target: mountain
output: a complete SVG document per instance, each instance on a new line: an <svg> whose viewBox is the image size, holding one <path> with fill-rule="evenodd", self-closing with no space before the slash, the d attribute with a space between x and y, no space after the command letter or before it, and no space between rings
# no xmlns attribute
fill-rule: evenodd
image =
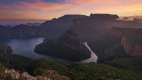
<svg viewBox="0 0 142 80"><path fill-rule="evenodd" d="M0 37L4 39L4 38L8 39L6 38L27 38L38 37L42 36L41 37L45 34L42 33L47 32L45 30L37 26L33 26L22 24L21 25L13 26L14 27L8 26L4 26L2 27L1 25L0 30Z"/></svg>
<svg viewBox="0 0 142 80"><path fill-rule="evenodd" d="M78 45L84 42L88 42L89 45L97 55L98 56L100 61L105 61L105 59L110 59L115 57L113 56L121 56L125 53L123 49L120 44L121 36L113 30L112 26L114 25L111 25L120 21L116 20L119 18L117 15L107 14L92 14L89 16L83 16L69 15L61 17L57 19L52 20L48 22L46 22L41 26L47 26L49 34L47 35L49 35L43 44L38 45L36 49L34 50L41 54L43 54L55 57L56 56L57 58L57 56L64 59L65 58L71 60L71 58L68 58L70 57L74 58L72 59L76 59L78 58L80 60L87 58L89 58L90 53L83 50L81 48L82 45ZM58 52L58 51L57 49L52 48L53 45L59 49L60 50L61 50L59 45L62 45L62 50L67 50L67 52L61 51ZM81 53L81 52L83 53L80 55L89 54L85 56L87 57L81 58L80 56L80 59L77 55ZM70 51L70 50L75 47L74 51L80 51L78 52ZM77 58L76 58L72 55L75 54L76 54ZM50 48L48 47L51 47L51 50ZM70 53L70 55L67 54ZM114 52L117 51L119 52ZM66 54L61 54L64 53ZM65 56L70 56L67 57ZM69 33L70 32L72 33ZM53 41L55 42L52 42ZM57 45L54 45L55 44ZM37 49L39 50L36 50ZM62 56L64 57L61 57Z"/></svg>
<svg viewBox="0 0 142 80"><path fill-rule="evenodd" d="M128 27L140 25L142 25L138 23L142 22L140 20L128 21L119 20L119 16L112 14L91 14L90 16L80 15L65 15L61 17L55 19L49 20L37 26L31 25L25 25L23 24L12 27L6 26L0 26L0 37L3 38L25 38L42 37L46 38L44 44L48 44L45 42L51 41L51 44L53 40L53 44L55 41L57 46L59 42L61 44L68 44L70 49L76 44L70 44L70 42L67 42L65 41L69 39L69 41L74 42L74 41L79 44L80 43L87 42L91 48L96 54L99 58L99 61L105 61L109 59L110 60L116 57L118 57L126 55L127 52L124 49L122 44L121 46L121 41L122 33L115 29L114 28L118 26L123 28L124 26L128 26ZM77 35L77 39L75 36L74 38L76 39L69 38L73 35L67 32L71 32L76 35ZM80 49L80 45L79 47L78 45L76 49ZM86 54L87 57L84 58L90 57L87 55ZM64 39L61 38L65 37L64 38ZM45 53L48 54L50 53Z"/></svg>
<svg viewBox="0 0 142 80"><path fill-rule="evenodd" d="M76 34L69 30L70 31L68 31L61 37L56 40L48 40L50 39L45 40L42 44L37 45L36 49L35 47L35 52L45 55L50 56L61 59L69 61L78 62L80 61L91 57L90 54L89 50L84 46L80 39L78 39L78 36Z"/></svg>
<svg viewBox="0 0 142 80"><path fill-rule="evenodd" d="M22 24L14 26L10 27L12 26L0 26L0 37L3 38L27 38L40 37L44 37L53 38L57 37L61 35L72 26L73 21L78 18L86 17L88 16L82 15L67 15L63 16L57 19L55 19L48 21L45 22L40 24Z"/></svg>
<svg viewBox="0 0 142 80"><path fill-rule="evenodd" d="M66 31L70 30L70 29L73 25L75 20L79 18L84 18L88 16L82 15L65 15L61 17L59 17L59 18L48 21L42 24L41 23L41 27L44 27L47 31L48 32L47 35L48 39L53 39L58 38L63 35Z"/></svg>

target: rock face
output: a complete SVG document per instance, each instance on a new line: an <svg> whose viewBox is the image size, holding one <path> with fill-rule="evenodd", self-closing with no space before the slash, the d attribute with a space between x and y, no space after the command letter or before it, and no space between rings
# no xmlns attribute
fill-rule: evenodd
<svg viewBox="0 0 142 80"><path fill-rule="evenodd" d="M121 42L121 43L123 46L128 55L133 56L138 56L136 57L142 56L142 41L141 36L142 35L138 34L134 36L133 37L134 33L132 31L131 34L133 33L133 35L123 35ZM137 33L138 33L138 32L137 31Z"/></svg>
<svg viewBox="0 0 142 80"><path fill-rule="evenodd" d="M117 26L119 27L116 27L117 31L119 31L121 34L121 44L123 47L125 51L129 56L133 56L137 57L142 56L142 37L141 39L142 31L142 23L138 22L140 21L135 20L133 21L126 21L120 22Z"/></svg>
<svg viewBox="0 0 142 80"><path fill-rule="evenodd" d="M124 37L123 36L121 43L123 46L127 54L131 56L138 56L136 57L142 56L142 44L136 44L130 43L128 39Z"/></svg>

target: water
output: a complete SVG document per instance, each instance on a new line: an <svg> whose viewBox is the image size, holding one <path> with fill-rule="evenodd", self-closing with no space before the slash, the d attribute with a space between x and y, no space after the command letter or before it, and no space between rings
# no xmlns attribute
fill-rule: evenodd
<svg viewBox="0 0 142 80"><path fill-rule="evenodd" d="M35 46L43 42L44 40L44 38L34 38L30 39L13 39L9 40L7 44L12 48L13 52L13 54L15 54L27 57L35 59L43 57L43 56L36 53L34 51Z"/></svg>
<svg viewBox="0 0 142 80"><path fill-rule="evenodd" d="M63 61L64 63L65 60L53 58L48 56L45 56L35 53L34 50L36 46L37 45L43 42L44 40L44 38L33 38L29 39L10 39L5 42L12 48L13 52L13 54L14 54L27 57L32 59L45 58L55 59L61 61ZM90 47L87 43L86 41L85 43L83 43L86 48L90 51L91 55L91 57L87 59L82 60L82 61L76 63L88 63L92 62L96 63L98 58L95 53L95 52L92 51Z"/></svg>
<svg viewBox="0 0 142 80"><path fill-rule="evenodd" d="M91 54L91 57L87 59L81 61L80 63L88 63L92 62L97 63L98 57L95 52L91 49L87 42L85 42L83 43L86 48L88 49Z"/></svg>

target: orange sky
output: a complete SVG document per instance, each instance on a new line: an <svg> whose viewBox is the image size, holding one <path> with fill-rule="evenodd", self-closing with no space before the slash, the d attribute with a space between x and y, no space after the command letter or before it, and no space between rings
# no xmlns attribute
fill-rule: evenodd
<svg viewBox="0 0 142 80"><path fill-rule="evenodd" d="M28 0L12 0L16 2L10 3L10 0L1 0L0 3L0 20L18 20L16 19L25 20L31 19L34 20L45 20L50 19L52 18L61 16L65 14L83 14L88 15L91 13L108 13L117 14L121 16L142 16L142 0ZM29 2L30 1L32 2Z"/></svg>

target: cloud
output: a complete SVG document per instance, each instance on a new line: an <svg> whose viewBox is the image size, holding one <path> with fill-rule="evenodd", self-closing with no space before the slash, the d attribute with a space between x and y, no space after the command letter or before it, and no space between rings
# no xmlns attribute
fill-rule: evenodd
<svg viewBox="0 0 142 80"><path fill-rule="evenodd" d="M18 4L22 2L32 3L36 1L37 0L0 0L0 5L5 5L9 6Z"/></svg>
<svg viewBox="0 0 142 80"><path fill-rule="evenodd" d="M0 18L10 18L15 19L13 18L20 19L25 19L23 18L29 19L27 18L34 19L47 19L56 17L61 16L65 14L81 14L98 13L114 13L122 15L134 15L139 14L139 16L142 12L142 1L140 0L0 0Z"/></svg>
<svg viewBox="0 0 142 80"><path fill-rule="evenodd" d="M68 1L66 0L41 0L42 2L53 3L66 3Z"/></svg>
<svg viewBox="0 0 142 80"><path fill-rule="evenodd" d="M0 0L0 4L5 5L9 5L21 3L21 2L30 3L42 2L49 3L65 3L67 1L65 0Z"/></svg>
<svg viewBox="0 0 142 80"><path fill-rule="evenodd" d="M14 2L10 4L7 2L10 0L6 0L5 2L3 1L4 4L2 5L0 5L0 18L2 19L6 18L4 19L29 19L27 18L32 19L32 18L35 19L47 19L51 17L51 15L56 13L57 15L58 11L61 11L71 8L71 5L67 4L65 0L33 0L35 1L31 0L13 0ZM6 4L8 5L3 5Z"/></svg>

